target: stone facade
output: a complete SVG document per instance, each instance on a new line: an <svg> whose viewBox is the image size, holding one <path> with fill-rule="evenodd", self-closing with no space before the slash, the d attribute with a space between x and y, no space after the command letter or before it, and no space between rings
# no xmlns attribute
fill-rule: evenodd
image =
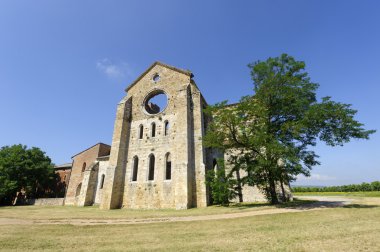
<svg viewBox="0 0 380 252"><path fill-rule="evenodd" d="M172 67L156 61L134 82L126 90L127 94L117 106L116 116L111 148L104 148L110 151L109 155L101 152L102 145L96 145L81 153L74 156L73 167L65 204L84 206L88 205L99 204L101 209L128 208L140 209L138 208L151 209L166 208L185 209L193 207L204 207L210 204L210 194L205 184L206 168L213 169L215 159L224 155L203 146L202 141L208 121L203 112L207 104L193 79L191 72ZM255 188L244 188L244 193L254 194L248 200L263 200L263 195ZM160 96L164 97L163 104L157 104L155 99ZM87 167L82 169L85 162Z"/></svg>
<svg viewBox="0 0 380 252"><path fill-rule="evenodd" d="M97 167L99 166L99 162L97 160L98 157L108 156L110 152L110 146L102 143L99 143L77 154L72 157L73 161L72 165L72 169L70 179L67 190L65 200L65 205L90 205L94 203L93 195L95 195L95 192L91 186L95 186L97 183ZM83 203L86 201L87 204Z"/></svg>
<svg viewBox="0 0 380 252"><path fill-rule="evenodd" d="M64 198L42 198L38 199L29 200L31 201L27 203L31 205L42 206L63 206L64 204Z"/></svg>
<svg viewBox="0 0 380 252"><path fill-rule="evenodd" d="M166 208L187 209L185 208L207 206L208 202L205 181L205 159L206 151L202 144L201 139L204 133L202 108L206 104L199 90L193 80L190 72L170 67L160 63L155 63L136 81L127 90L128 94L119 104L116 117L111 153L106 177L105 188L100 206L104 209L123 207L132 208ZM163 94L167 96L167 105L158 113L154 110L150 110L151 105L146 102L157 94ZM170 178L167 178L167 170L170 164ZM137 175L133 179L133 170ZM168 157L171 158L168 165ZM159 76L159 80L154 79Z"/></svg>

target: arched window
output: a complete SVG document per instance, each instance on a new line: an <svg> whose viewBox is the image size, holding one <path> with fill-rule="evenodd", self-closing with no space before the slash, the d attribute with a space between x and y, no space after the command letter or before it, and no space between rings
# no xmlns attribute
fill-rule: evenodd
<svg viewBox="0 0 380 252"><path fill-rule="evenodd" d="M169 126L170 126L168 121L165 121L164 126L164 134L166 137L169 133Z"/></svg>
<svg viewBox="0 0 380 252"><path fill-rule="evenodd" d="M170 153L168 153L166 154L165 163L165 179L167 180L171 180L171 158Z"/></svg>
<svg viewBox="0 0 380 252"><path fill-rule="evenodd" d="M156 133L156 124L153 122L151 125L151 137L155 137Z"/></svg>
<svg viewBox="0 0 380 252"><path fill-rule="evenodd" d="M82 166L82 172L84 172L86 168L86 162L84 162Z"/></svg>
<svg viewBox="0 0 380 252"><path fill-rule="evenodd" d="M104 173L101 177L100 189L103 189L105 177Z"/></svg>
<svg viewBox="0 0 380 252"><path fill-rule="evenodd" d="M218 166L217 161L216 159L213 159L213 167L212 167L215 173L216 174L218 170Z"/></svg>
<svg viewBox="0 0 380 252"><path fill-rule="evenodd" d="M79 196L81 191L81 187L82 183L80 183L77 187L75 196Z"/></svg>
<svg viewBox="0 0 380 252"><path fill-rule="evenodd" d="M149 165L148 176L148 180L150 180L150 181L154 180L154 176L155 164L155 157L152 153L149 157Z"/></svg>
<svg viewBox="0 0 380 252"><path fill-rule="evenodd" d="M140 125L139 128L139 139L143 139L143 133L144 129L143 125Z"/></svg>
<svg viewBox="0 0 380 252"><path fill-rule="evenodd" d="M136 155L133 159L133 163L132 176L132 181L137 181L138 167L139 160L137 156Z"/></svg>

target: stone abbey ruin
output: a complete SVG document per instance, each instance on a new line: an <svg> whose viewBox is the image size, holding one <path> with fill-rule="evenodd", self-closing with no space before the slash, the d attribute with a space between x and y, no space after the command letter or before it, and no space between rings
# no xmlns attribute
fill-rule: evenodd
<svg viewBox="0 0 380 252"><path fill-rule="evenodd" d="M210 192L205 183L207 170L216 168L216 159L224 156L213 149L203 147L202 141L208 121L202 110L208 105L193 79L193 74L189 71L179 69L156 61L126 89L127 95L118 103L111 146L100 143L95 145L73 157L72 170L64 204L81 206L98 205L103 209L126 208L149 208L153 209L164 208L186 209L193 207L204 207L210 204ZM244 186L242 190L243 201L265 201L264 195L256 187Z"/></svg>

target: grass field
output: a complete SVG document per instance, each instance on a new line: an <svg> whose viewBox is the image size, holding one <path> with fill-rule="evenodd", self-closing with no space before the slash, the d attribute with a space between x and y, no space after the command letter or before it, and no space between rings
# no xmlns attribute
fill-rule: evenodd
<svg viewBox="0 0 380 252"><path fill-rule="evenodd" d="M54 206L43 206L45 207L31 206L1 207L0 210L0 218L21 218L31 220L35 219L44 220L51 220L68 219L66 218L75 219L89 218L94 219L115 219L124 218L128 219L143 218L160 218L170 216L174 216L178 217L185 216L192 216L235 213L277 208L267 203L251 203L249 204L234 204L228 207L218 206L212 206L205 208L194 208L182 211L170 209L156 210L138 210L128 209L106 210L100 210L98 206L86 207L64 206L66 207ZM290 202L281 206L282 207L291 207L313 202L310 200L295 200L294 202Z"/></svg>
<svg viewBox="0 0 380 252"><path fill-rule="evenodd" d="M377 200L372 202L367 199L366 204L354 204L343 207L294 213L289 213L220 220L123 225L103 225L83 226L61 225L0 225L0 250L7 251L15 250L20 251L33 250L56 251L124 251L149 250L172 251L317 251L380 251L380 207ZM273 206L257 205L237 206L231 208L219 207L212 207L204 209L193 209L181 211L166 210L146 211L117 210L109 211L101 211L92 207L88 208L54 207L32 207L0 208L0 218L18 218L33 219L56 218L82 218L86 216L93 218L134 218L179 215L199 215L264 210Z"/></svg>
<svg viewBox="0 0 380 252"><path fill-rule="evenodd" d="M380 197L380 191L371 191L367 192L300 192L294 193L293 192L294 196L311 196L313 195L318 196L338 196L357 197Z"/></svg>

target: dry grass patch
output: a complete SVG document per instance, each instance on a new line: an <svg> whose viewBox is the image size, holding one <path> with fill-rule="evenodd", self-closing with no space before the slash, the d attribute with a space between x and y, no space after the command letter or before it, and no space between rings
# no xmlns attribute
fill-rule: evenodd
<svg viewBox="0 0 380 252"><path fill-rule="evenodd" d="M104 210L100 210L98 206L86 207L62 206L27 206L5 207L0 207L0 218L12 218L32 220L47 220L76 219L131 219L154 218L172 217L191 216L222 214L235 213L249 211L254 211L277 208L266 203L245 203L243 204L233 204L229 207L219 206L212 206L204 208L194 208L186 210L161 209L157 210L138 210L126 209ZM286 204L282 207L291 206L295 206L314 202L315 201L302 200L296 201Z"/></svg>
<svg viewBox="0 0 380 252"><path fill-rule="evenodd" d="M158 223L154 224L78 226L64 225L46 225L26 226L20 225L2 226L0 230L0 239L1 249L5 251L15 250L76 251L125 251L148 250L171 251L266 251L380 251L379 239L380 235L380 206L371 206L355 205L355 207L347 207L315 211L258 216L243 218L207 221Z"/></svg>

